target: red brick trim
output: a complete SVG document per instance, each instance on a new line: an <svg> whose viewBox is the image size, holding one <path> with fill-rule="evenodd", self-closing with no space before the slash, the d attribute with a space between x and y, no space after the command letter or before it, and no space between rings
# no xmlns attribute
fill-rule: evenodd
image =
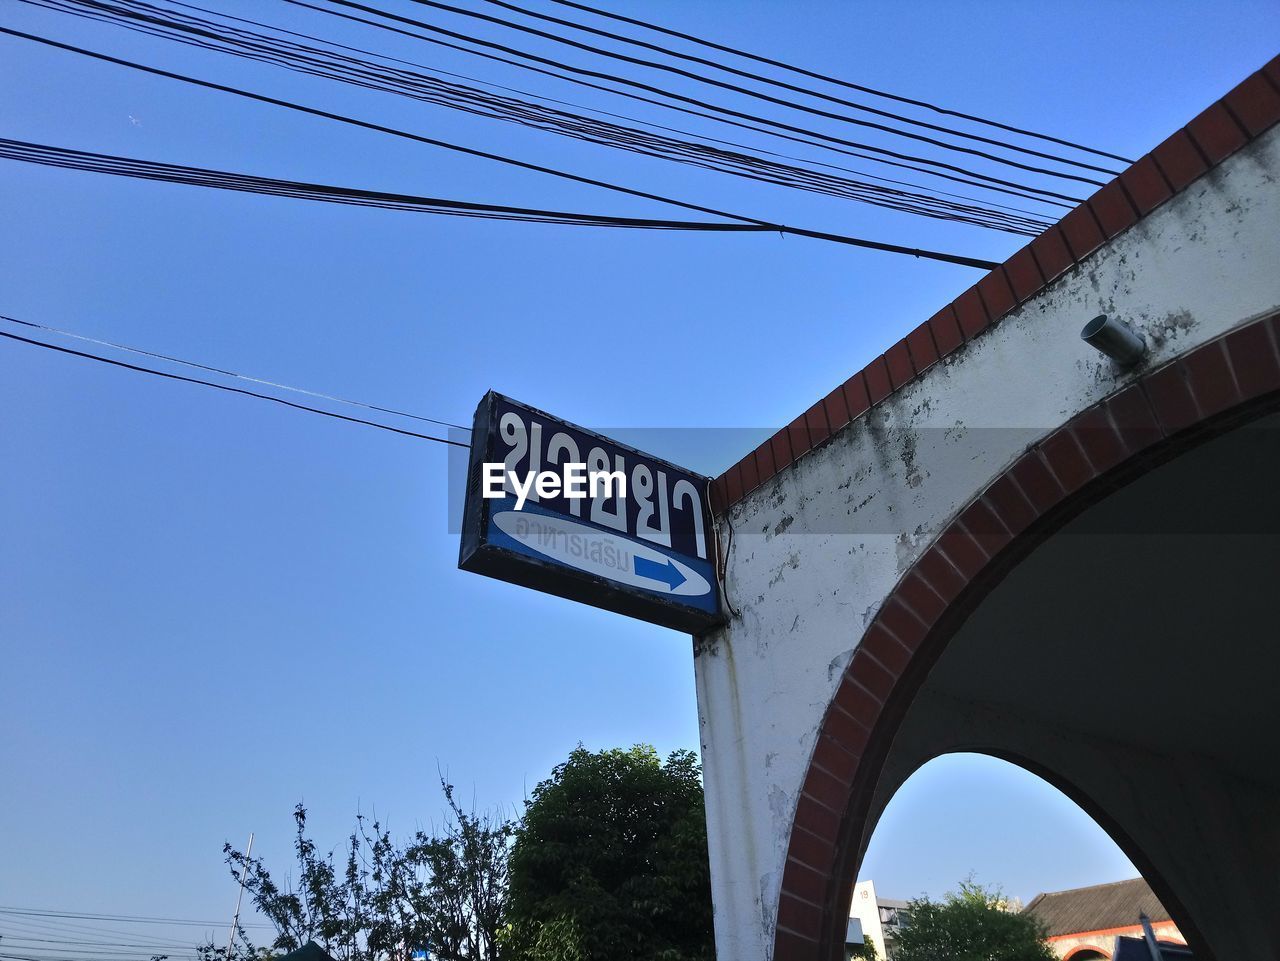
<svg viewBox="0 0 1280 961"><path fill-rule="evenodd" d="M1101 947L1085 944L1073 948L1070 953L1064 956L1063 961L1070 961L1085 952L1095 952L1103 956L1104 959L1111 959L1111 953ZM1142 931L1141 926L1134 926L1137 930ZM1051 941L1054 939L1047 939Z"/></svg>
<svg viewBox="0 0 1280 961"><path fill-rule="evenodd" d="M796 809L781 890L774 960L792 961L836 958L843 945L847 908L872 793L894 734L929 670L965 618L1017 563L1063 524L1111 492L1175 456L1256 416L1280 408L1280 313L1239 327L1144 375L1072 419L1026 452L963 508L889 594L856 649L824 717ZM1156 890L1165 905L1177 905L1169 891ZM1182 926L1191 941L1200 939ZM820 898L816 875L823 879Z"/></svg>
<svg viewBox="0 0 1280 961"><path fill-rule="evenodd" d="M807 453L918 377L931 365L951 354L1118 236L1280 121L1280 59L1279 55L1130 167L939 312L842 385L846 408L834 416L828 406L828 426L808 429L775 447L766 464L755 450L716 479L713 489L714 510L721 514ZM842 391L838 387L823 404ZM794 431L795 423L781 432Z"/></svg>
<svg viewBox="0 0 1280 961"><path fill-rule="evenodd" d="M1064 940L1082 937L1096 937L1139 934L1143 931L1141 923L1131 925L1085 931L1051 936L1045 939L1051 944ZM1153 929L1160 938L1177 938L1181 936L1171 918L1166 918L1151 919ZM1086 950L1088 946L1082 946L1073 950ZM1102 950L1097 947L1091 950Z"/></svg>

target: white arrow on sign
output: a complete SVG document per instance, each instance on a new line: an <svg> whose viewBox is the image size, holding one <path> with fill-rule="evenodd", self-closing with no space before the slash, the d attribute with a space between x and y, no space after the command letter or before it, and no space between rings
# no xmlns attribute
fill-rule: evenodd
<svg viewBox="0 0 1280 961"><path fill-rule="evenodd" d="M501 511L493 515L492 522L505 534L526 547L556 562L629 586L642 588L673 596L698 597L710 592L713 586L698 572L662 552L624 537L562 517L524 511Z"/></svg>

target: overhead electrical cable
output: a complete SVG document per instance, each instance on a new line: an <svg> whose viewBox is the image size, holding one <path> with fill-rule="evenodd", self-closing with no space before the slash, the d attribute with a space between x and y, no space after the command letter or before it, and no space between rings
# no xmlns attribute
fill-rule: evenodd
<svg viewBox="0 0 1280 961"><path fill-rule="evenodd" d="M400 70L390 71L373 61L362 61L315 47L283 46L267 35L233 31L248 37L231 36L156 16L144 16L116 5L87 0L25 0L30 3L123 26L186 43L280 65L293 70L389 92L632 151L778 185L798 188L920 215L964 222L1034 237L1051 223L1034 215L1010 215L1009 211L975 204L960 204L938 197L845 178L748 155L679 140L541 106ZM134 6L158 9L136 0L120 0ZM328 64L324 58L336 56L348 63ZM198 40L177 31L185 30L209 39ZM120 17L139 17L145 25ZM194 18L211 27L222 26Z"/></svg>
<svg viewBox="0 0 1280 961"><path fill-rule="evenodd" d="M0 936L0 946L26 951L47 951L65 954L111 957L136 957L142 948L153 953L195 952L193 944L180 947L159 947L152 945L122 945L116 946L108 943L67 941L63 939L31 939L14 937L6 934Z"/></svg>
<svg viewBox="0 0 1280 961"><path fill-rule="evenodd" d="M0 915L10 915L29 918L51 918L111 922L115 923L187 925L205 927L225 927L225 919L212 921L183 918L173 918L152 916L115 914L103 912L80 912L60 909L20 907L11 905L0 905ZM240 925L248 928L275 929L274 925L261 922L247 922Z"/></svg>
<svg viewBox="0 0 1280 961"><path fill-rule="evenodd" d="M138 0L118 0L118 4L107 4L97 0L23 0L28 3L91 19L100 19L141 32L253 59L266 61L303 73L309 73L432 102L442 102L446 106L533 126L574 137L697 166L707 166L743 177L840 196L848 195L850 180L784 164L775 164L767 170L763 169L770 161L732 151L717 152L711 147L658 136L654 134L548 109L528 102L501 97L458 84L444 84L436 79L397 70L391 74L379 64L345 58L348 63L336 64L324 58L334 58L336 52L306 47L286 50L271 46L268 41L280 42L273 38L236 31L242 37L230 37L210 31L209 27L229 29L223 25L198 18L187 18L203 25L204 29L174 20L179 15ZM1020 189L999 186L984 174L974 174L978 179L959 177L913 164L887 160L882 156L871 155L780 133L682 107L672 107L687 113L804 143L879 163L908 169L972 186L1068 208L1079 200L1039 188L1028 188L1047 196L1034 197ZM294 0L287 0L296 5L383 28L447 47L511 63L507 60L390 26ZM879 188L878 201L861 196L855 199L893 207L897 201L877 184L867 184L864 179L857 188L864 193L873 188ZM1038 220L1022 226L1014 233L1039 234L1049 221ZM567 79L547 70L516 62L517 66ZM208 38L204 41L188 36L174 36L172 31L183 31ZM188 4L178 4L229 19L237 19ZM120 4L155 12L148 14L122 8ZM646 102L658 102L658 106L669 106L645 97L635 97ZM430 91L421 90L424 83L434 84ZM274 31L287 32L266 24L258 24ZM934 197L924 203L934 205L941 201ZM585 86L600 88L598 84L586 82ZM219 43L230 45L230 50L215 45ZM998 222L989 225L1006 229Z"/></svg>
<svg viewBox="0 0 1280 961"><path fill-rule="evenodd" d="M871 114L926 129L1089 170L1111 174L1119 173L1108 168L1022 146L1002 140L921 120L763 75L638 39L547 14L504 0L484 0L495 6L532 18L656 52L660 54L705 66L741 77ZM664 65L638 61L632 61L660 69L667 69ZM709 79L699 78L701 82L714 83ZM425 4L429 0L414 0ZM898 135L909 135L900 130Z"/></svg>
<svg viewBox="0 0 1280 961"><path fill-rule="evenodd" d="M662 124L632 116L572 102L423 64L258 21L211 10L182 0L168 0L171 4L237 22L248 24L317 43L477 84L523 97L616 119L681 136L790 161L823 167L898 186L930 191L941 196L975 203L1015 213L1040 216L1032 211L924 186L918 183L889 178L825 161L799 157ZM584 86L662 106L667 106L653 100L598 85L583 82ZM533 71L571 82L580 82L570 77L539 68L527 67ZM468 51L509 65L515 61L477 51ZM709 114L684 110L693 115L720 121ZM379 26L383 25L355 17L347 17L353 21ZM441 45L454 49L463 49L455 45L440 41ZM426 39L406 31L397 31L405 35ZM757 132L770 133L760 128L746 127ZM882 162L876 158L863 158ZM1037 200L1043 204L1051 201Z"/></svg>
<svg viewBox="0 0 1280 961"><path fill-rule="evenodd" d="M106 933L94 933L71 927L65 920L60 920L49 927L34 927L25 923L30 920L6 916L0 919L0 937L38 941L59 941L70 944L94 945L98 944L115 947L190 947L190 941L178 941L171 937L164 937L118 927Z"/></svg>
<svg viewBox="0 0 1280 961"><path fill-rule="evenodd" d="M115 949L132 948L143 948L154 949L167 947L171 949L188 948L189 944L174 942L164 944L142 941L112 941L100 939L32 937L30 931L11 931L7 930L0 933L4 943L19 942L37 944L58 944ZM51 934L56 932L44 931L41 934Z"/></svg>
<svg viewBox="0 0 1280 961"><path fill-rule="evenodd" d="M105 937L117 938L123 933L121 928L109 926L120 922L101 922L86 924L82 921L63 918L53 918L0 912L0 923L4 926L41 934L56 933L68 933L88 937ZM152 942L162 946L170 942L164 937L129 930L128 937Z"/></svg>
<svg viewBox="0 0 1280 961"><path fill-rule="evenodd" d="M211 29L202 29L168 16L146 16L95 0L25 0L30 3L94 8L92 14L81 8L67 11L149 33L153 27L165 38L207 47L181 30L207 38L215 50L283 66L289 69L392 93L583 140L778 185L792 187L945 220L954 220L1030 236L1038 235L1051 223L1041 215L1011 213L1008 207L956 202L931 194L903 190L777 162L761 157L673 138L543 106L408 71L390 70L381 64L319 48L283 42L268 35L236 30L227 36L226 26L198 18L189 18ZM159 9L138 0L118 0L122 3L153 10ZM133 16L152 26L135 23Z"/></svg>
<svg viewBox="0 0 1280 961"><path fill-rule="evenodd" d="M134 925L106 922L98 922L110 926L98 927L96 923L87 927L81 922L58 918L37 918L7 914L0 917L0 936L7 940L49 938L67 940L69 944L77 940L110 946L126 945L157 950L188 948L193 944L189 939L178 941L173 937L149 933L147 929L140 930Z"/></svg>
<svg viewBox="0 0 1280 961"><path fill-rule="evenodd" d="M1 320L52 333L89 343L218 374L263 386L267 386L334 402L465 431L471 429L462 425L433 418L296 387L212 366L204 365L163 354L113 342L90 337L55 327L0 314Z"/></svg>
<svg viewBox="0 0 1280 961"><path fill-rule="evenodd" d="M776 231L854 246L891 252L989 270L999 265L994 262L803 228L790 227L648 192L441 140L257 93L160 69L7 27L0 27L0 33L158 76L272 105L472 156L484 158L522 169L539 172L577 183L598 187L703 213L766 227Z"/></svg>
<svg viewBox="0 0 1280 961"><path fill-rule="evenodd" d="M70 944L76 939L89 943L115 944L127 938L129 946L142 947L163 947L186 946L188 942L177 942L173 938L115 927L110 928L93 926L87 928L64 919L55 919L20 917L5 915L0 918L0 935L35 939L60 937L71 939Z"/></svg>
<svg viewBox="0 0 1280 961"><path fill-rule="evenodd" d="M166 951L187 950L193 946L191 941L183 942L171 941L158 943L145 938L136 940L80 939L55 937L60 932L45 930L34 933L52 937L34 937L31 932L24 929L10 928L7 922L0 934L0 944L12 947L19 945L32 945L34 950L45 950L39 945L67 945L73 948L99 948L113 950L133 949L130 953L136 953L139 948L157 952ZM125 933L119 933L116 938L125 938Z"/></svg>
<svg viewBox="0 0 1280 961"><path fill-rule="evenodd" d="M563 212L449 200L287 180L180 165L147 161L0 138L0 158L52 167L181 184L348 205L488 219L580 226L687 231L774 233L791 228L745 223L658 220Z"/></svg>
<svg viewBox="0 0 1280 961"><path fill-rule="evenodd" d="M473 37L413 18L406 17L350 0L327 0L333 4L362 11L396 22L407 24L447 36L582 75L626 85L668 98L711 110L717 113L758 123L832 143L958 173L971 178L1073 203L1079 203L1082 199L1056 191L1004 179L931 158L908 154L877 145L850 140L737 110L708 101L686 96L632 79L592 70L543 57L491 41ZM1074 175L1056 174L1067 179L1100 187L1104 182ZM294 5L329 12L303 0L284 0Z"/></svg>
<svg viewBox="0 0 1280 961"><path fill-rule="evenodd" d="M90 360L128 370L186 383L209 387L218 390L273 402L291 408L351 423L372 427L392 433L461 448L469 448L469 444L447 438L421 433L379 422L303 404L269 394L139 365L22 336L0 329L0 336L18 342ZM177 361L188 366L201 366L185 361Z"/></svg>
<svg viewBox="0 0 1280 961"><path fill-rule="evenodd" d="M943 149L979 157L992 162L1051 176L1100 186L1106 182L1076 174L1035 166L972 147L949 143L926 135L796 102L702 75L671 65L639 58L572 40L557 34L435 0L411 0L414 4L505 27L602 57L666 72L768 103L836 121L850 124L913 140ZM1117 171L1080 161L1073 161L1029 150L1025 152L1112 177ZM348 0L327 0L346 6L365 7ZM1000 145L1010 149L1021 149L1008 144Z"/></svg>
<svg viewBox="0 0 1280 961"><path fill-rule="evenodd" d="M816 134L804 136L698 109L679 102L667 102L623 89L614 88L554 69L579 70L545 58L535 58L539 65L518 58L514 59L439 38L414 32L393 24L358 16L338 10L318 7L304 0L283 0L293 5L415 39L426 43L557 79L587 89L596 90L740 129L759 133L778 139L864 160L1010 196L1069 209L1079 203L1078 199L1043 191L1039 197L1027 192L1033 188L1021 188L990 179L979 180L977 174L965 176L846 148L829 138ZM578 70L583 74L604 77L608 75Z"/></svg>
<svg viewBox="0 0 1280 961"><path fill-rule="evenodd" d="M93 953L97 951L113 954L137 954L139 948L158 952L186 950L193 948L191 944L180 944L161 945L139 942L118 942L68 939L62 938L34 938L3 931L0 935L0 945L11 947L21 946L23 950L60 950L64 948L46 948L42 945L54 945L65 946L65 950L81 953Z"/></svg>
<svg viewBox="0 0 1280 961"><path fill-rule="evenodd" d="M559 134L778 185L792 187L938 219L951 220L1035 237L1051 224L1041 216L1012 214L1008 211L870 183L654 133L495 94L318 47L307 46L181 14L173 14L137 0L104 3L99 0L25 0L29 3L96 19L170 39L273 64L294 70L530 126Z"/></svg>
<svg viewBox="0 0 1280 961"><path fill-rule="evenodd" d="M180 946L160 947L144 945L131 949L114 948L109 946L91 947L64 946L55 944L40 944L22 943L7 936L0 937L0 953L12 952L41 961L53 961L53 959L66 958L88 961L98 957L112 961L126 961L130 959L148 959L156 957L179 958L195 958L197 954L196 944L188 943Z"/></svg>
<svg viewBox="0 0 1280 961"><path fill-rule="evenodd" d="M0 950L15 951L27 953L114 958L161 955L172 957L182 955L193 956L197 953L195 941L162 945L140 942L136 944L128 942L78 942L61 939L33 939L18 937L6 932L0 935Z"/></svg>
<svg viewBox="0 0 1280 961"><path fill-rule="evenodd" d="M0 961L87 961L84 957L71 956L64 951L53 954L27 953L18 954L0 950ZM153 961L158 957L170 957L172 953L162 952L149 953L135 952L127 957L132 961ZM1 949L4 942L0 942Z"/></svg>
<svg viewBox="0 0 1280 961"><path fill-rule="evenodd" d="M1021 128L980 116L942 107L928 102L892 93L817 72L775 59L752 53L643 20L626 16L571 0L551 0L551 2L602 17L636 26L760 63L782 69L817 80L924 109L943 115L965 120L1024 136L1039 139L1131 165L1135 161L1123 156L1043 133ZM672 56L685 56L672 51Z"/></svg>
<svg viewBox="0 0 1280 961"><path fill-rule="evenodd" d="M576 213L449 200L271 178L87 152L0 138L0 158L54 167L181 184L349 205L477 218L568 225L664 230L775 233L778 228L757 224L649 219Z"/></svg>

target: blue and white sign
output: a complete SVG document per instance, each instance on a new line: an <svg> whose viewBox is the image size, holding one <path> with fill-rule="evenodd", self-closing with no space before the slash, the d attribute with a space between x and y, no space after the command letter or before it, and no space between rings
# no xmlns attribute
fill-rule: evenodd
<svg viewBox="0 0 1280 961"><path fill-rule="evenodd" d="M693 633L700 633L722 620L708 505L708 479L492 392L481 401L474 422L459 567Z"/></svg>

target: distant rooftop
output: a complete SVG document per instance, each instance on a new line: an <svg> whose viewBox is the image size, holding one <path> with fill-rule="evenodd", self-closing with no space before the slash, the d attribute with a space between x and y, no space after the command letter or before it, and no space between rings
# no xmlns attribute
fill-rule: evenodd
<svg viewBox="0 0 1280 961"><path fill-rule="evenodd" d="M1143 878L1134 879L1037 895L1027 906L1022 913L1033 915L1046 925L1049 937L1137 925L1140 914L1144 913L1154 922L1171 920L1169 913L1158 900Z"/></svg>

